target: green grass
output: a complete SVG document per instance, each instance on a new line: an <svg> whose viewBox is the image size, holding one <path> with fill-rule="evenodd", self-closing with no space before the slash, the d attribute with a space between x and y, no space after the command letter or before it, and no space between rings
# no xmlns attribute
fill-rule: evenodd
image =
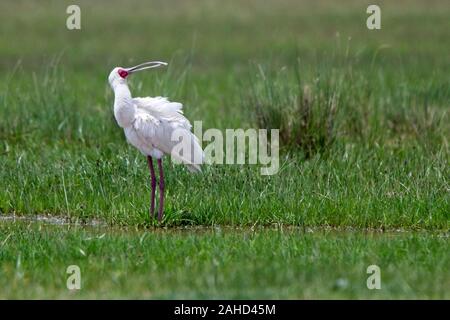
<svg viewBox="0 0 450 320"><path fill-rule="evenodd" d="M37 215L60 216L76 221L101 220L114 229L46 227L1 222L0 255L0 297L139 297L360 298L448 298L449 284L447 238L450 216L449 105L450 97L449 22L450 6L444 0L382 2L382 30L370 31L365 27L367 2L349 0L343 5L328 1L205 1L129 1L125 7L120 1L77 1L82 11L82 31L66 30L66 7L74 1L20 1L0 2L0 194L0 214L30 217ZM202 174L193 175L166 159L164 164L167 175L165 227L189 226L242 227L237 232L159 232L148 219L150 182L144 157L127 144L112 115L113 96L106 79L113 66L128 66L152 59L170 61L168 69L134 75L129 84L134 96L161 95L183 102L188 119L203 121L203 128L281 128L282 139L280 170L275 176L261 176L259 165L205 166ZM70 294L64 289L64 267L75 259L86 272L86 287L77 295ZM386 285L377 293L365 288L365 269L373 258L381 265ZM406 234L365 236L365 230L403 230ZM295 232L260 230L249 232L247 227L298 227ZM306 234L301 230L331 228L353 232ZM348 289L333 288L339 278L348 279ZM81 239L105 232L105 238L86 242ZM89 253L81 258L78 247ZM189 262L198 277L192 278Z"/></svg>
<svg viewBox="0 0 450 320"><path fill-rule="evenodd" d="M326 297L331 298L364 298L368 299L393 298L449 298L448 284L449 256L445 254L449 239L438 234L421 233L415 234L365 234L325 231L306 233L294 230L268 229L224 229L219 227L207 230L184 229L170 230L138 230L90 229L75 227L60 227L17 223L0 225L3 244L0 256L3 262L0 271L1 298L128 298L170 298L174 299L249 298L269 299L280 298L289 299ZM67 275L66 270L69 265L79 265L81 275L81 290L73 292L66 288ZM381 268L381 290L368 290L366 284L368 276L367 267L375 264Z"/></svg>

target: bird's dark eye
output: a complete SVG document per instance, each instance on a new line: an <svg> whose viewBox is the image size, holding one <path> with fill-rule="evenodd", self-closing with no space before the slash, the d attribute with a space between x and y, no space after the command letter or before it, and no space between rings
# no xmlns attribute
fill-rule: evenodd
<svg viewBox="0 0 450 320"><path fill-rule="evenodd" d="M121 77L125 79L128 75L128 72L127 71L123 69L119 69L118 72L118 73L120 76Z"/></svg>

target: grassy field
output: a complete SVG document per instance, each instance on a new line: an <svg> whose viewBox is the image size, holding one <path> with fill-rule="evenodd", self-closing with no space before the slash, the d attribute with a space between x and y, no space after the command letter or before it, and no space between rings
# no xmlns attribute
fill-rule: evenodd
<svg viewBox="0 0 450 320"><path fill-rule="evenodd" d="M378 1L382 11L382 30L372 31L366 28L368 1L293 1L128 1L126 6L120 1L1 1L0 5L0 230L0 298L74 297L205 298L449 298L450 284L448 241L450 210L449 160L450 44L450 5L444 1ZM202 174L193 175L166 159L166 218L162 227L148 221L149 181L145 158L128 145L112 114L113 95L106 81L110 70L117 65L129 66L148 60L169 60L169 69L138 74L129 81L133 96L162 95L184 103L185 113L190 120L203 120L203 128L279 128L282 142L279 173L261 177L258 165L205 166ZM65 267L77 263L83 270L84 287L79 293L70 293L65 287ZM378 263L383 273L383 289L375 292L365 288L365 267ZM14 215L30 219L43 216L64 218L75 224L54 226L33 222L12 222L5 218ZM66 6L75 3L81 5L81 31L66 30ZM81 227L100 220L102 227ZM197 231L196 226L208 227L207 231Z"/></svg>
<svg viewBox="0 0 450 320"><path fill-rule="evenodd" d="M2 234L10 235L2 251L3 260L0 298L121 298L184 299L188 298L281 299L326 297L331 298L364 298L369 299L386 298L448 298L448 277L449 255L444 253L448 248L448 238L440 234L419 233L415 234L380 234L374 233L358 234L324 231L311 233L297 230L267 229L230 229L217 227L212 230L175 229L170 231L122 229L118 230L69 227L39 226L19 223L19 225L1 225ZM66 289L66 268L73 263L81 268L81 290L73 292ZM379 265L382 271L382 290L368 290L366 286L367 267L373 264Z"/></svg>

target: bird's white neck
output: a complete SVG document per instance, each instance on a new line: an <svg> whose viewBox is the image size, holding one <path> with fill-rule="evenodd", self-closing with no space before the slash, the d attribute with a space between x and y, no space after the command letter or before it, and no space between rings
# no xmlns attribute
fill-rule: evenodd
<svg viewBox="0 0 450 320"><path fill-rule="evenodd" d="M117 122L121 127L125 128L131 126L134 119L135 113L135 106L133 105L132 98L130 91L126 83L117 83L113 88L115 96L114 105L114 112L115 118Z"/></svg>

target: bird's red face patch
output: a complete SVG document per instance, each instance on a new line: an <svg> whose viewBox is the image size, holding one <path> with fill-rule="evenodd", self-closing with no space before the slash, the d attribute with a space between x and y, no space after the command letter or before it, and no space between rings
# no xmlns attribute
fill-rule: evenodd
<svg viewBox="0 0 450 320"><path fill-rule="evenodd" d="M125 79L128 75L129 74L126 70L122 69L120 69L119 68L118 73L120 76L121 77Z"/></svg>

